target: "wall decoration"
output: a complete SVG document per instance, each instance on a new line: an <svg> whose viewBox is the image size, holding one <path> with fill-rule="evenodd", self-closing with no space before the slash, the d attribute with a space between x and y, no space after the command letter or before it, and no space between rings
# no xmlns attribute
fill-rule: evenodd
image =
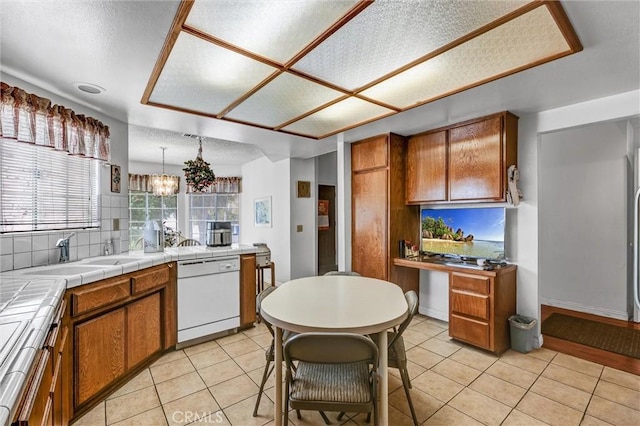
<svg viewBox="0 0 640 426"><path fill-rule="evenodd" d="M121 183L121 167L117 165L111 165L111 192L120 193Z"/></svg>
<svg viewBox="0 0 640 426"><path fill-rule="evenodd" d="M254 219L256 227L271 227L271 197L262 197L254 200Z"/></svg>
<svg viewBox="0 0 640 426"><path fill-rule="evenodd" d="M310 196L310 182L308 181L297 181L297 197L300 198L309 198Z"/></svg>
<svg viewBox="0 0 640 426"><path fill-rule="evenodd" d="M329 215L329 200L318 200L318 230L330 230Z"/></svg>

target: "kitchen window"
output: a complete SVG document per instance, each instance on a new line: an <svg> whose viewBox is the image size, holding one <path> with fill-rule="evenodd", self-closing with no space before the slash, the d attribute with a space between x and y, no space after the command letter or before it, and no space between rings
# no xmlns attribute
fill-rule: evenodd
<svg viewBox="0 0 640 426"><path fill-rule="evenodd" d="M175 231L177 227L178 214L177 213L177 195L163 196L157 196L149 192L129 191L129 213L130 221L129 232L130 230L129 247L130 250L139 250L143 248L140 242L143 236L143 227L146 220L159 220L163 223L165 227Z"/></svg>
<svg viewBox="0 0 640 426"><path fill-rule="evenodd" d="M12 139L2 138L0 145L0 233L27 231L97 228L100 224L99 195L101 161L27 143L18 142Z"/></svg>
<svg viewBox="0 0 640 426"><path fill-rule="evenodd" d="M231 222L232 230L232 243L238 243L239 239L239 193L192 193L188 194L189 206L189 238L197 240L204 245L206 242L206 224L208 221L221 220Z"/></svg>

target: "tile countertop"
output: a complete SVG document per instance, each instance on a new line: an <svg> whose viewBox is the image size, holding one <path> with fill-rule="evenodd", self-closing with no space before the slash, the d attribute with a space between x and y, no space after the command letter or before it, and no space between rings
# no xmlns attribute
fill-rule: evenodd
<svg viewBox="0 0 640 426"><path fill-rule="evenodd" d="M233 245L229 247L216 247L198 246L167 248L162 253L146 253L139 251L84 259L79 261L17 270L0 273L0 425L10 425L19 401L26 387L28 375L39 349L43 346L57 307L67 289L164 263L174 261L211 258L252 253L257 251L256 247L245 245Z"/></svg>

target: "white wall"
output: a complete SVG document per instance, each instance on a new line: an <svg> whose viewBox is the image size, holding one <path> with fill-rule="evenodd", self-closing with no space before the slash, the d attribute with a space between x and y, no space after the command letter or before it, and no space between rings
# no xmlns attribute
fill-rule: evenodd
<svg viewBox="0 0 640 426"><path fill-rule="evenodd" d="M627 128L613 122L606 122L542 135L539 148L539 189L540 303L624 320L628 320L627 305L627 207L627 177L626 162Z"/></svg>
<svg viewBox="0 0 640 426"><path fill-rule="evenodd" d="M291 159L291 219L290 223L291 241L291 264L290 279L308 276L317 275L317 188L315 158L306 160L296 159ZM311 190L310 198L297 198L297 181L309 181ZM298 232L298 226L302 226L302 231Z"/></svg>
<svg viewBox="0 0 640 426"><path fill-rule="evenodd" d="M335 151L330 153L329 153L316 157L317 163L316 162L317 174L317 185L324 185L337 186L337 152Z"/></svg>
<svg viewBox="0 0 640 426"><path fill-rule="evenodd" d="M96 118L110 128L110 161L101 168L101 195L100 199L102 224L99 229L78 230L70 242L70 261L102 255L105 242L111 238L115 254L128 250L129 233L128 228L128 181L122 180L120 193L111 193L110 188L110 164L120 165L122 176L128 176L128 125L74 101L57 95L4 73L1 73L1 80L7 83L22 88L28 92L51 100L53 104L59 104L71 109L77 113ZM41 231L39 232L24 232L0 235L0 271L5 271L49 264L58 262L59 249L54 246L59 238L69 235L70 231ZM120 229L114 230L114 219L118 219Z"/></svg>

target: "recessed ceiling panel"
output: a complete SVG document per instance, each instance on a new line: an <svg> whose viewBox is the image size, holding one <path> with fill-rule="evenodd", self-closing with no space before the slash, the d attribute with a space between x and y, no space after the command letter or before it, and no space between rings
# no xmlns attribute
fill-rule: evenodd
<svg viewBox="0 0 640 426"><path fill-rule="evenodd" d="M421 1L381 1L375 2L292 67L349 90L359 88L491 22L529 2L528 0L471 1L467 0L425 0Z"/></svg>
<svg viewBox="0 0 640 426"><path fill-rule="evenodd" d="M395 76L364 91L362 95L405 109L454 92L485 82L561 53L568 52L570 48L546 6L542 6L531 11L438 56Z"/></svg>
<svg viewBox="0 0 640 426"><path fill-rule="evenodd" d="M269 66L182 32L176 42L150 96L150 102L153 102L210 114L217 114L276 70Z"/></svg>
<svg viewBox="0 0 640 426"><path fill-rule="evenodd" d="M284 131L305 135L316 136L326 135L335 133L345 128L350 127L389 115L395 113L394 111L366 101L356 98L348 98L295 122L288 126L283 128Z"/></svg>
<svg viewBox="0 0 640 426"><path fill-rule="evenodd" d="M272 127L277 126L344 95L343 93L312 82L306 79L298 77L288 73L283 73L226 115L226 117L247 122L251 122Z"/></svg>
<svg viewBox="0 0 640 426"><path fill-rule="evenodd" d="M195 2L185 23L231 44L281 63L285 63L334 23L356 4L356 0L307 0L303 1L261 0L228 0L208 1L200 0Z"/></svg>

